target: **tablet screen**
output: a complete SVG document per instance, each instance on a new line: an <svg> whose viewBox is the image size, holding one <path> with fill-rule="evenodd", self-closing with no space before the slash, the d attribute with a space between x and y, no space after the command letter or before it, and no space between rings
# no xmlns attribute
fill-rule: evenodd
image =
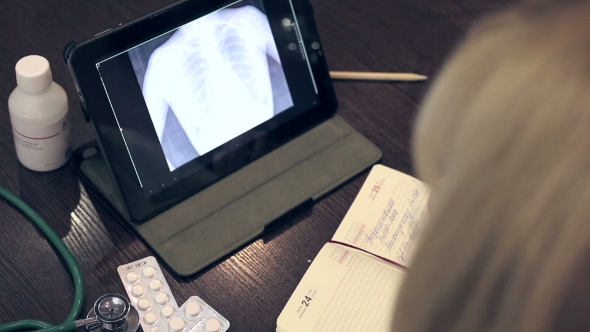
<svg viewBox="0 0 590 332"><path fill-rule="evenodd" d="M283 123L318 103L318 90L294 13L270 21L261 0L243 0L236 2L97 62L96 66L140 185L147 196L155 194L206 166L211 162L254 140L270 129L263 126L272 119L280 117ZM287 5L291 0L282 0Z"/></svg>

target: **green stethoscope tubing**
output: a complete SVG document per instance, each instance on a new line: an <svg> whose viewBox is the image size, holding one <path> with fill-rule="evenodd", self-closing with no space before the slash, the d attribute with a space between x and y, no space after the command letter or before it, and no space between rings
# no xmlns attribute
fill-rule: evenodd
<svg viewBox="0 0 590 332"><path fill-rule="evenodd" d="M80 314L82 308L84 295L82 274L76 260L60 238L41 216L19 198L4 188L0 186L0 195L15 206L35 224L39 228L62 257L66 263L74 283L75 293L73 306L64 323L54 326L48 323L37 320L29 319L12 322L0 325L0 332L8 332L20 330L41 330L44 332L61 332L72 331L77 328L75 321Z"/></svg>

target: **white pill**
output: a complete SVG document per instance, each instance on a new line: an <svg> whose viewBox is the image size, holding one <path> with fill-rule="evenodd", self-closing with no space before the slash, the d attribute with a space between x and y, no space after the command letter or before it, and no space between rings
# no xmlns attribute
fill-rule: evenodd
<svg viewBox="0 0 590 332"><path fill-rule="evenodd" d="M135 272L129 272L125 277L126 281L130 283L134 283L138 281L139 279L139 275Z"/></svg>
<svg viewBox="0 0 590 332"><path fill-rule="evenodd" d="M167 294L163 293L158 293L154 298L156 302L157 303L161 305L166 304L169 300L169 298Z"/></svg>
<svg viewBox="0 0 590 332"><path fill-rule="evenodd" d="M151 306L151 302L149 299L145 298L141 298L137 303L137 305L139 309L144 311L149 309Z"/></svg>
<svg viewBox="0 0 590 332"><path fill-rule="evenodd" d="M184 320L180 317L172 317L169 323L169 325L170 331L175 332L179 332L183 330L186 326L186 324Z"/></svg>
<svg viewBox="0 0 590 332"><path fill-rule="evenodd" d="M152 325L157 321L158 315L153 312L150 311L145 314L143 318L144 322L148 324L148 325Z"/></svg>
<svg viewBox="0 0 590 332"><path fill-rule="evenodd" d="M150 281L148 285L151 290L154 291L158 291L162 289L163 285L163 284L160 280L156 279L155 279L151 281Z"/></svg>
<svg viewBox="0 0 590 332"><path fill-rule="evenodd" d="M161 315L166 318L168 318L173 315L175 311L173 307L169 306L165 306L161 311Z"/></svg>
<svg viewBox="0 0 590 332"><path fill-rule="evenodd" d="M149 331L152 332L162 332L157 326L155 327L154 327Z"/></svg>
<svg viewBox="0 0 590 332"><path fill-rule="evenodd" d="M221 324L220 321L214 318L211 318L207 320L205 324L206 330L208 332L219 332L221 328Z"/></svg>
<svg viewBox="0 0 590 332"><path fill-rule="evenodd" d="M145 288L141 285L134 285L131 290L131 293L136 297L141 297L145 292Z"/></svg>
<svg viewBox="0 0 590 332"><path fill-rule="evenodd" d="M156 269L150 266L148 266L144 268L142 272L143 276L147 278L151 278L155 276L156 272Z"/></svg>
<svg viewBox="0 0 590 332"><path fill-rule="evenodd" d="M199 303L192 301L191 301L187 303L184 309L187 316L191 317L195 317L199 315L201 311L201 307Z"/></svg>

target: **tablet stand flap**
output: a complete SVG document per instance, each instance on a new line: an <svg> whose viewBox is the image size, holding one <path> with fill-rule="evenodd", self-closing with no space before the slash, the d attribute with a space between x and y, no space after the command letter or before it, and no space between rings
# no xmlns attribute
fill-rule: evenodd
<svg viewBox="0 0 590 332"><path fill-rule="evenodd" d="M143 224L129 223L170 268L183 277L192 275L251 241L284 217L308 205L375 163L381 158L380 150L337 115L187 199ZM98 153L81 161L80 168L83 174L104 197L128 220L121 205L105 164Z"/></svg>

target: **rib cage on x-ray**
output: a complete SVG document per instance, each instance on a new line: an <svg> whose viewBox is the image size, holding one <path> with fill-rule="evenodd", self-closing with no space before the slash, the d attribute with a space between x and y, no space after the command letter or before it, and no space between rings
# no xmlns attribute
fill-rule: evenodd
<svg viewBox="0 0 590 332"><path fill-rule="evenodd" d="M229 24L216 28L216 36L221 50L225 60L231 64L234 71L238 76L247 86L255 100L260 101L264 104L270 106L271 94L270 81L263 78L268 77L268 66L262 60L259 54L260 50L253 49L253 47L249 46L245 38L241 36L240 30Z"/></svg>
<svg viewBox="0 0 590 332"><path fill-rule="evenodd" d="M273 116L273 95L267 57L275 57L275 61L279 62L269 26L264 15L254 8L245 7L237 9L229 9L205 16L180 28L171 38L155 51L150 60L144 83L144 95L157 132L161 117L158 113L166 110L156 102L148 102L154 99L153 94L159 93L175 114L195 149L201 155L228 141L267 120ZM160 88L149 88L156 83Z"/></svg>

